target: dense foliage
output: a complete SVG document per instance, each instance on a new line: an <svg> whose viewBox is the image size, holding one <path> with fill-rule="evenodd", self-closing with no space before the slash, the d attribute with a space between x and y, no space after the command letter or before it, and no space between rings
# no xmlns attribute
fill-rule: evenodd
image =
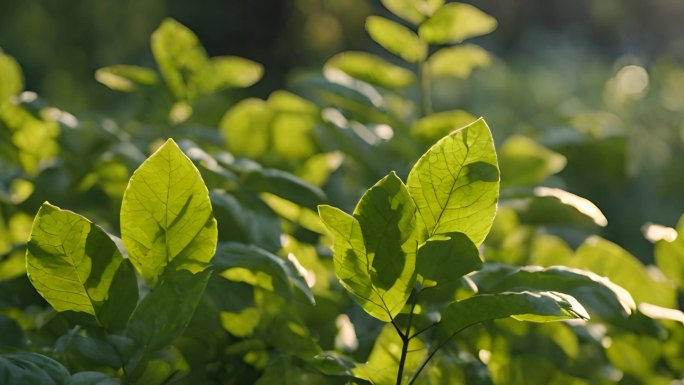
<svg viewBox="0 0 684 385"><path fill-rule="evenodd" d="M653 243L653 264L646 265L624 248L598 235L609 221L596 204L568 190L579 176L607 187L606 179L622 179L626 164L624 136L602 129L551 130L545 144L517 133L495 147L497 129L461 109L442 108L441 88L497 63L487 49L462 41L495 31L497 20L471 5L439 1L382 0L392 19L373 14L366 21L366 32L388 55L352 50L333 54L320 72L293 76L290 91L276 90L265 99L249 97L228 105L224 94L255 85L269 68L237 56L210 57L192 30L169 18L153 32L150 44L157 68L117 64L99 69L94 78L110 89L131 94L131 105L118 116L80 118L54 107L24 87L20 64L7 53L0 53L0 380L8 384L433 384L678 384L684 375L684 313L680 312L684 280L684 218L676 229L654 224L644 225L644 236ZM610 92L617 108L636 93L623 90L618 73ZM606 116L577 114L574 119L585 122Z"/></svg>

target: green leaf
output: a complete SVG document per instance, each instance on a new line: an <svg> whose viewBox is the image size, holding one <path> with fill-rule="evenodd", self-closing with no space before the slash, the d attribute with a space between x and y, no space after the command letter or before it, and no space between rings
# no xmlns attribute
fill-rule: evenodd
<svg viewBox="0 0 684 385"><path fill-rule="evenodd" d="M265 101L254 98L249 98L241 101L228 110L219 123L219 127L222 131L225 137L228 150L236 156L257 159L264 155L269 150L270 144L270 124L272 117L272 113Z"/></svg>
<svg viewBox="0 0 684 385"><path fill-rule="evenodd" d="M373 40L392 53L397 55L407 62L415 63L424 60L427 54L427 45L411 30L399 24L379 16L369 16L366 20L365 28Z"/></svg>
<svg viewBox="0 0 684 385"><path fill-rule="evenodd" d="M0 378L4 384L29 384L52 385L68 385L70 376L68 372L61 364L54 360L45 356L34 353L17 353L0 355Z"/></svg>
<svg viewBox="0 0 684 385"><path fill-rule="evenodd" d="M467 126L478 119L468 112L460 110L453 110L430 114L422 118L415 122L411 129L411 135L431 145L435 142L457 129Z"/></svg>
<svg viewBox="0 0 684 385"><path fill-rule="evenodd" d="M216 268L224 278L238 282L244 282L276 293L280 295L297 299L303 297L311 304L315 304L315 299L304 279L299 274L296 268L292 263L272 254L267 251L251 245L243 245L235 243L226 243L220 245L217 250L215 264Z"/></svg>
<svg viewBox="0 0 684 385"><path fill-rule="evenodd" d="M491 58L488 52L484 49L478 46L469 44L452 47L443 48L433 54L428 61L430 68L430 74L435 77L448 76L461 79L465 79L469 77L473 70L479 67L488 67L491 63Z"/></svg>
<svg viewBox="0 0 684 385"><path fill-rule="evenodd" d="M455 43L459 43L466 39L490 33L497 28L497 20L472 5L461 3L450 3L445 5L436 11L429 20L425 21L420 27L418 31L420 37L424 40L432 44Z"/></svg>
<svg viewBox="0 0 684 385"><path fill-rule="evenodd" d="M264 70L263 65L245 58L233 56L212 57L207 64L197 76L195 79L202 93L212 93L230 88L243 88L251 86L259 80L263 75Z"/></svg>
<svg viewBox="0 0 684 385"><path fill-rule="evenodd" d="M357 301L370 315L386 322L394 318L402 309L408 299L416 277L415 265L418 236L416 225L415 207L405 186L395 174L391 173L366 192L359 202L352 217L337 209L329 206L319 206L319 213L326 226L333 235L334 266L337 277L345 288L352 293Z"/></svg>
<svg viewBox="0 0 684 385"><path fill-rule="evenodd" d="M169 139L133 173L123 198L121 213L121 226L122 240L129 254L130 260L143 277L154 285L166 267L171 264L174 269L186 269L192 272L198 272L205 268L214 254L217 240L217 225L213 215L207 189L198 171L173 140Z"/></svg>
<svg viewBox="0 0 684 385"><path fill-rule="evenodd" d="M518 135L514 135L505 142L498 153L500 161L502 184L505 187L516 186L526 186L538 184L548 177L561 171L566 166L566 158L562 155L550 150L534 141L523 136Z"/></svg>
<svg viewBox="0 0 684 385"><path fill-rule="evenodd" d="M279 196L304 207L315 209L317 205L323 203L326 199L324 192L318 188L309 184L301 179L291 174L281 170L275 169L254 169L242 175L244 188L259 192L269 192Z"/></svg>
<svg viewBox="0 0 684 385"><path fill-rule="evenodd" d="M105 374L100 372L86 371L88 372L82 372L72 375L69 381L69 385L118 385L118 382L117 382Z"/></svg>
<svg viewBox="0 0 684 385"><path fill-rule="evenodd" d="M579 196L558 188L551 188L537 185L527 197L515 203L515 209L518 213L522 223L536 225L570 225L574 227L593 230L598 226L605 227L608 223L607 219L598 207L593 203L585 198Z"/></svg>
<svg viewBox="0 0 684 385"><path fill-rule="evenodd" d="M584 319L589 319L589 315L579 302L572 296L558 292L548 291L540 292L508 292L496 294L486 294L478 295L448 305L442 313L442 319L439 326L446 336L452 336L468 327L484 321L510 317L523 321L544 322L575 318Z"/></svg>
<svg viewBox="0 0 684 385"><path fill-rule="evenodd" d="M24 86L23 83L21 67L13 57L0 53L0 106L6 102L9 101L10 97L17 95L22 91Z"/></svg>
<svg viewBox="0 0 684 385"><path fill-rule="evenodd" d="M655 247L655 259L656 263L662 272L676 284L680 289L684 288L684 214L679 221L674 239L661 239L656 242Z"/></svg>
<svg viewBox="0 0 684 385"><path fill-rule="evenodd" d="M113 90L125 92L131 92L136 90L141 86L150 86L158 84L158 76L156 72L150 69L142 67L130 65L115 65L104 67L97 70L94 77L97 81Z"/></svg>
<svg viewBox="0 0 684 385"><path fill-rule="evenodd" d="M464 275L474 271L479 270L482 266L482 261L477 248L469 238L464 233L448 233L441 235L437 235L430 238L418 250L416 268L418 273L423 279L423 286L428 286L427 281L433 281L435 285L457 281Z"/></svg>
<svg viewBox="0 0 684 385"><path fill-rule="evenodd" d="M27 247L27 271L29 278L36 289L56 311L72 311L85 313L94 316L100 324L109 329L117 329L124 325L137 301L137 283L133 271L112 240L103 230L86 219L72 212L60 209L46 202L41 207L35 219L30 238Z"/></svg>
<svg viewBox="0 0 684 385"><path fill-rule="evenodd" d="M3 350L10 347L12 348L26 348L26 339L20 325L13 319L5 315L0 315L0 333L3 337L0 341L0 351L5 351Z"/></svg>
<svg viewBox="0 0 684 385"><path fill-rule="evenodd" d="M577 268L586 269L605 276L631 293L637 303L644 302L669 308L675 308L677 303L675 290L671 286L653 279L644 266L637 258L616 244L596 236L591 236L577 249L575 258L569 261L568 265Z"/></svg>
<svg viewBox="0 0 684 385"><path fill-rule="evenodd" d="M154 32L151 37L151 49L160 70L170 90L177 99L184 100L191 100L198 96L199 91L195 76L203 70L208 64L208 57L197 37L192 31L175 20L167 18L162 23Z"/></svg>
<svg viewBox="0 0 684 385"><path fill-rule="evenodd" d="M178 384L180 380L186 377L190 369L188 363L181 353L176 347L172 347L154 353L149 360L144 362L144 367L138 368L134 371L129 370L127 376L131 383L135 384L156 385L167 385Z"/></svg>
<svg viewBox="0 0 684 385"><path fill-rule="evenodd" d="M381 0L383 5L394 14L405 20L417 25L424 20L428 16L432 15L437 9L443 5L444 1L442 0Z"/></svg>
<svg viewBox="0 0 684 385"><path fill-rule="evenodd" d="M326 69L337 69L356 79L375 85L390 88L402 88L416 81L413 73L406 69L395 65L377 56L365 52L353 51L348 51L337 54L327 61L325 65Z"/></svg>
<svg viewBox="0 0 684 385"><path fill-rule="evenodd" d="M496 210L499 191L499 173L493 140L489 128L482 118L470 125L454 132L439 141L423 155L413 167L408 177L408 189L415 202L429 237L438 234L461 232L465 234L478 246L482 243L491 227Z"/></svg>
<svg viewBox="0 0 684 385"><path fill-rule="evenodd" d="M211 270L207 270L194 274L185 270L180 270L166 275L160 285L155 288L142 300L133 313L129 321L127 331L136 341L145 347L146 351L156 351L168 345L181 335L192 318L198 304L201 299L211 274Z"/></svg>
<svg viewBox="0 0 684 385"><path fill-rule="evenodd" d="M582 304L603 318L611 319L622 318L632 313L636 306L629 292L604 277L592 272L560 266L556 266L545 268L530 266L522 268L504 265L488 265L487 268L471 277L475 282L481 293L494 293L502 291L529 290L546 290L564 292L576 297Z"/></svg>

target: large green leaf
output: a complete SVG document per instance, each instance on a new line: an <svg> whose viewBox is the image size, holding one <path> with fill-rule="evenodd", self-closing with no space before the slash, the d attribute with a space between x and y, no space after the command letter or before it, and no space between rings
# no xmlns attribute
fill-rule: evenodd
<svg viewBox="0 0 684 385"><path fill-rule="evenodd" d="M236 282L244 282L276 293L283 296L295 298L303 298L311 304L315 304L315 300L303 277L298 272L295 266L290 262L272 254L267 251L252 245L243 245L235 243L226 243L220 245L217 250L215 264L217 269L223 277Z"/></svg>
<svg viewBox="0 0 684 385"><path fill-rule="evenodd" d="M17 95L23 90L23 82L21 68L13 57L0 53L0 104L1 105L8 101L10 97Z"/></svg>
<svg viewBox="0 0 684 385"><path fill-rule="evenodd" d="M575 257L569 261L568 266L585 269L607 277L612 281L626 289L634 298L637 303L645 302L669 308L675 308L677 303L675 290L666 284L653 279L644 266L637 258L616 244L596 236L591 236L577 249Z"/></svg>
<svg viewBox="0 0 684 385"><path fill-rule="evenodd" d="M197 169L172 140L170 139L162 146L134 172L124 195L121 211L121 230L123 243L128 251L130 259L143 277L154 285L166 267L171 264L176 269L187 269L194 273L204 269L214 254L217 240L217 225L213 215L207 189Z"/></svg>
<svg viewBox="0 0 684 385"><path fill-rule="evenodd" d="M492 32L497 26L497 20L472 5L461 3L449 3L437 10L430 19L424 22L420 27L418 31L421 38L428 42L433 44L454 43L459 43L466 39L473 37L483 35Z"/></svg>
<svg viewBox="0 0 684 385"><path fill-rule="evenodd" d="M270 125L272 118L272 112L264 100L253 98L249 98L241 101L228 110L220 121L219 126L223 133L226 139L227 148L236 156L257 159L267 153L271 145L270 140L271 135L270 130Z"/></svg>
<svg viewBox="0 0 684 385"><path fill-rule="evenodd" d="M99 323L107 328L118 328L123 326L136 304L138 295L136 278L128 261L124 259L112 239L100 228L81 216L69 211L63 210L46 202L41 207L35 219L28 245L26 264L29 278L36 289L57 311L72 311L86 313L95 317Z"/></svg>
<svg viewBox="0 0 684 385"><path fill-rule="evenodd" d="M430 74L435 77L444 76L449 76L464 79L468 78L473 70L479 67L488 67L491 63L491 58L488 52L484 49L478 46L469 44L452 47L443 48L432 55L429 60Z"/></svg>
<svg viewBox="0 0 684 385"><path fill-rule="evenodd" d="M443 5L444 0L381 0L383 5L394 14L414 24L418 24L424 20L428 16L432 15L433 12Z"/></svg>
<svg viewBox="0 0 684 385"><path fill-rule="evenodd" d="M155 30L151 37L151 49L160 70L169 88L177 99L192 100L198 95L199 90L194 77L208 65L208 57L197 37L192 31L175 20L168 18Z"/></svg>
<svg viewBox="0 0 684 385"><path fill-rule="evenodd" d="M353 51L348 51L337 54L326 62L325 67L339 70L356 79L375 85L390 88L399 88L407 86L415 81L415 77L413 73L406 69L395 65L377 56L365 52Z"/></svg>
<svg viewBox="0 0 684 385"><path fill-rule="evenodd" d="M95 76L96 80L111 89L124 92L131 92L136 90L141 86L149 86L158 84L158 76L156 72L148 68L129 65L114 65L101 68L96 71Z"/></svg>
<svg viewBox="0 0 684 385"><path fill-rule="evenodd" d="M427 54L427 45L411 30L399 24L379 16L369 16L366 20L365 27L371 37L379 44L389 51L397 55L406 61L414 63L424 60Z"/></svg>
<svg viewBox="0 0 684 385"><path fill-rule="evenodd" d="M160 285L155 288L142 300L133 313L128 323L127 332L148 351L154 351L164 347L181 335L190 321L203 294L212 272L207 270L194 274L185 270L179 270L166 275Z"/></svg>
<svg viewBox="0 0 684 385"><path fill-rule="evenodd" d="M428 236L457 232L463 232L479 247L490 230L496 210L499 190L499 173L493 140L488 126L482 118L468 126L455 131L438 142L419 159L408 176L408 189L415 202L426 228Z"/></svg>
<svg viewBox="0 0 684 385"><path fill-rule="evenodd" d="M544 291L540 292L507 292L495 294L487 294L477 295L448 305L443 312L439 327L445 336L452 336L468 327L484 321L510 317L520 320L536 322L544 322L574 318L589 319L589 315L579 302L572 296L557 292Z"/></svg>
<svg viewBox="0 0 684 385"><path fill-rule="evenodd" d="M632 313L635 308L635 304L629 292L607 279L592 272L560 266L554 266L546 268L531 266L521 268L507 265L488 265L486 268L472 277L481 293L496 293L501 291L536 290L546 290L564 292L573 296L592 311L602 317L611 319L622 318Z"/></svg>
<svg viewBox="0 0 684 385"><path fill-rule="evenodd" d="M416 229L415 207L404 185L396 175L392 173L380 181L363 195L352 217L338 209L328 206L319 206L319 212L323 221L333 236L334 265L336 274L343 286L352 293L359 304L371 315L385 322L392 320L402 309L408 299L416 277L415 265L418 236Z"/></svg>
<svg viewBox="0 0 684 385"><path fill-rule="evenodd" d="M477 248L471 240L464 233L447 233L449 234L437 235L427 240L418 250L416 267L418 273L423 279L423 285L426 286L438 285L444 283L448 283L459 280L462 276L473 271L479 270L482 266L482 261ZM430 281L434 282L431 284L427 283Z"/></svg>
<svg viewBox="0 0 684 385"><path fill-rule="evenodd" d="M666 276L672 280L682 290L684 290L684 214L680 219L676 230L676 234L673 239L661 239L656 242L655 249L655 260L658 266Z"/></svg>

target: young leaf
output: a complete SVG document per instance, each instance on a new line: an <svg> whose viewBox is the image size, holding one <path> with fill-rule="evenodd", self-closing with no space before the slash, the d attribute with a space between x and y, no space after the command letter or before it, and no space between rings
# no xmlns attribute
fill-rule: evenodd
<svg viewBox="0 0 684 385"><path fill-rule="evenodd" d="M444 0L381 0L383 5L394 14L405 20L417 25L424 20L428 16L432 15L437 9L443 5Z"/></svg>
<svg viewBox="0 0 684 385"><path fill-rule="evenodd" d="M493 140L488 127L482 118L470 125L454 132L439 141L420 158L409 174L407 183L409 191L415 202L429 237L438 234L461 232L465 234L478 246L482 243L492 224L496 209L499 191L499 173Z"/></svg>
<svg viewBox="0 0 684 385"><path fill-rule="evenodd" d="M400 312L408 299L416 277L415 268L416 251L418 243L418 234L415 221L415 207L405 186L396 175L392 173L380 181L364 194L356 208L352 217L337 209L329 206L319 206L319 213L326 226L333 234L334 265L336 274L342 284L369 314L387 323Z"/></svg>
<svg viewBox="0 0 684 385"><path fill-rule="evenodd" d="M427 45L411 30L399 24L379 16L369 16L366 20L365 28L373 40L389 51L397 55L406 61L414 63L424 60L427 54Z"/></svg>
<svg viewBox="0 0 684 385"><path fill-rule="evenodd" d="M232 243L227 243L219 246L217 250L215 264L217 270L221 272L222 276L232 281L243 282L271 291L284 296L296 298L305 298L311 305L315 304L315 300L303 277L298 272L296 268L292 263L255 246Z"/></svg>
<svg viewBox="0 0 684 385"><path fill-rule="evenodd" d="M195 80L198 84L202 93L211 93L223 90L229 88L243 88L251 86L259 80L263 75L264 69L262 64L243 58L234 56L223 56L209 59L208 64L197 75Z"/></svg>
<svg viewBox="0 0 684 385"><path fill-rule="evenodd" d="M171 264L177 269L186 269L194 273L204 269L214 254L217 240L217 225L213 215L207 189L197 169L172 140L170 139L135 171L124 194L121 211L121 226L122 240L129 254L130 260L143 277L154 285L166 267Z"/></svg>
<svg viewBox="0 0 684 385"><path fill-rule="evenodd" d="M156 72L150 69L142 67L130 65L115 65L104 67L97 70L94 77L97 81L113 90L125 92L131 92L136 90L140 86L149 86L158 84L158 77Z"/></svg>
<svg viewBox="0 0 684 385"><path fill-rule="evenodd" d="M430 74L435 77L445 76L449 76L461 79L467 79L473 70L479 67L488 67L491 63L491 58L488 52L479 46L467 44L454 47L443 48L432 55L429 60Z"/></svg>
<svg viewBox="0 0 684 385"><path fill-rule="evenodd" d="M450 110L431 114L422 118L415 122L411 129L411 135L420 140L431 145L440 139L450 134L456 129L467 126L477 120L475 116L463 110Z"/></svg>
<svg viewBox="0 0 684 385"><path fill-rule="evenodd" d="M258 159L268 151L270 146L270 125L272 116L272 112L264 100L253 98L249 98L241 101L228 110L220 121L219 126L225 137L228 150L236 156L254 159Z"/></svg>
<svg viewBox="0 0 684 385"><path fill-rule="evenodd" d="M418 250L416 267L417 271L423 278L423 285L426 286L428 281L433 281L435 285L452 282L473 271L479 270L482 266L482 261L477 248L473 243L465 234L456 232L442 235L437 235L427 240Z"/></svg>
<svg viewBox="0 0 684 385"><path fill-rule="evenodd" d="M347 51L334 56L326 62L325 67L337 69L356 79L375 85L390 88L402 88L414 82L415 78L414 74L408 70L390 63L379 57L365 52Z"/></svg>
<svg viewBox="0 0 684 385"><path fill-rule="evenodd" d="M159 286L155 288L142 300L133 313L129 321L127 331L137 342L145 346L147 351L155 351L169 344L182 334L192 317L205 289L211 274L209 269L196 274L182 269L165 275L164 280Z"/></svg>
<svg viewBox="0 0 684 385"><path fill-rule="evenodd" d="M151 36L151 49L160 70L170 90L177 99L186 100L193 100L198 94L199 90L194 76L205 68L208 62L207 54L195 34L189 29L175 20L169 18L164 20L160 26Z"/></svg>
<svg viewBox="0 0 684 385"><path fill-rule="evenodd" d="M108 329L122 328L137 302L137 282L133 271L112 240L102 229L81 216L69 211L63 210L46 202L41 207L35 219L27 247L27 257L26 261L28 277L36 289L56 311L74 311L93 315L101 325Z"/></svg>
<svg viewBox="0 0 684 385"><path fill-rule="evenodd" d="M510 317L520 320L536 322L544 322L574 318L589 319L589 315L579 302L572 296L561 293L548 291L540 292L523 292L517 293L509 292L487 295L489 294L478 295L448 305L443 312L440 328L446 336L450 336L463 330L468 327L484 321Z"/></svg>
<svg viewBox="0 0 684 385"><path fill-rule="evenodd" d="M490 33L497 27L496 19L478 9L471 5L463 3L450 3L445 5L436 11L429 20L425 21L420 27L418 31L420 37L424 40L432 44L459 43L466 39Z"/></svg>

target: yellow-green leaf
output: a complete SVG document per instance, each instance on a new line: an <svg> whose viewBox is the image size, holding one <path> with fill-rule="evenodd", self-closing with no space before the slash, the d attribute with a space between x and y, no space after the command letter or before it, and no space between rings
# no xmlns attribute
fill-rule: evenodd
<svg viewBox="0 0 684 385"><path fill-rule="evenodd" d="M420 39L412 30L399 24L379 16L369 16L366 20L365 28L373 40L389 51L397 55L408 62L418 62L425 59L427 52L427 44Z"/></svg>
<svg viewBox="0 0 684 385"><path fill-rule="evenodd" d="M202 92L209 93L220 91L229 88L242 88L251 86L259 80L263 75L264 70L263 65L245 58L233 56L212 57L205 68L198 74L196 79Z"/></svg>
<svg viewBox="0 0 684 385"><path fill-rule="evenodd" d="M391 88L399 88L404 87L414 82L415 78L414 74L410 71L404 68L394 65L379 57L365 52L348 51L336 55L330 59L325 64L326 68L333 68L339 70L356 79L375 85Z"/></svg>
<svg viewBox="0 0 684 385"><path fill-rule="evenodd" d="M172 263L175 269L184 269L195 273L204 269L214 254L217 241L217 228L207 190L198 170L179 148L173 140L170 139L162 146L135 171L124 194L121 212L121 231L123 243L128 251L130 260L143 277L154 285L166 267Z"/></svg>
<svg viewBox="0 0 684 385"><path fill-rule="evenodd" d="M489 128L482 118L470 125L453 132L439 141L420 158L411 171L408 178L408 189L415 202L429 237L438 234L461 232L465 234L478 246L482 243L491 227L496 210L499 191L499 172L493 140Z"/></svg>
<svg viewBox="0 0 684 385"><path fill-rule="evenodd" d="M10 97L17 95L23 90L23 82L21 68L14 58L8 55L2 54L0 51L0 105L8 101Z"/></svg>
<svg viewBox="0 0 684 385"><path fill-rule="evenodd" d="M437 9L443 5L444 0L381 0L383 5L394 14L405 20L417 25L428 16L432 15Z"/></svg>
<svg viewBox="0 0 684 385"><path fill-rule="evenodd" d="M133 272L112 240L103 230L83 217L72 212L60 209L48 203L44 203L36 216L28 243L26 265L29 279L36 289L55 310L81 312L94 316L100 324L108 328L117 328L123 325L137 303L137 283Z"/></svg>
<svg viewBox="0 0 684 385"><path fill-rule="evenodd" d="M101 68L96 71L95 76L96 80L111 89L124 92L133 92L141 86L149 86L158 84L158 76L156 72L150 69L142 67L130 65L115 65Z"/></svg>
<svg viewBox="0 0 684 385"><path fill-rule="evenodd" d="M478 46L470 44L444 48L434 53L429 59L430 73L433 77L448 76L455 77L461 79L465 79L469 77L473 70L479 67L488 67L491 63L491 58L488 52L484 49Z"/></svg>
<svg viewBox="0 0 684 385"><path fill-rule="evenodd" d="M497 28L497 20L472 5L461 3L449 3L437 10L432 17L421 25L418 31L420 37L426 41L433 44L454 43L459 43L466 39L490 33Z"/></svg>

